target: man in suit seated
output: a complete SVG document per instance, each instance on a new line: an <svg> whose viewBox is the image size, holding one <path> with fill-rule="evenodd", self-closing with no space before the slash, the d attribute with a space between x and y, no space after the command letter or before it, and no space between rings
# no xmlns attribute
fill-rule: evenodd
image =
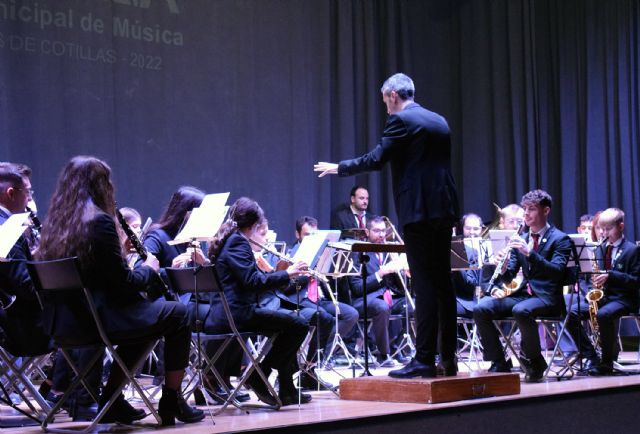
<svg viewBox="0 0 640 434"><path fill-rule="evenodd" d="M367 221L374 215L368 212L369 199L369 195L368 191L365 187L356 185L351 190L349 204L343 204L334 209L331 216L330 227L332 229L344 230L351 229L366 229Z"/></svg>
<svg viewBox="0 0 640 434"><path fill-rule="evenodd" d="M372 322L372 329L374 340L378 350L377 358L378 364L382 367L392 367L396 364L390 356L391 352L390 342L395 341L397 337L401 335L403 325L393 326L390 332L390 314L404 314L406 300L398 274L401 270L398 261L391 261L390 255L385 253L369 253L370 259L366 266L367 272L366 288L367 292L368 317ZM385 243L387 230L385 220L381 217L376 216L368 220L367 225L368 242L380 244ZM353 305L362 317L364 312L363 282L361 276L349 276ZM409 361L399 352L394 356L397 361L404 364ZM353 260L359 267L357 255Z"/></svg>
<svg viewBox="0 0 640 434"><path fill-rule="evenodd" d="M461 270L452 273L452 284L456 294L457 306L457 317L472 318L474 308L477 302L476 295L476 287L480 285L480 270ZM463 237L468 238L479 237L482 230L482 220L477 214L470 213L463 216L461 223L462 223ZM467 255L470 265L477 266L478 260L477 252L473 249L465 247Z"/></svg>
<svg viewBox="0 0 640 434"><path fill-rule="evenodd" d="M583 356L587 359L585 365L590 375L610 375L613 371L613 364L618 354L617 329L619 318L624 315L638 311L640 282L640 248L624 237L624 212L617 208L609 208L601 213L598 221L597 228L605 242L598 247L594 256L602 273L593 275L591 288L601 288L604 292L603 298L598 303L598 311L596 316L602 359L600 360L592 342L587 336L581 324L581 319L589 318L589 303L581 302L579 311L577 302L571 307L568 325L568 329L575 342L580 342Z"/></svg>
<svg viewBox="0 0 640 434"><path fill-rule="evenodd" d="M329 318L331 326L324 348L326 354L330 352L336 332L336 322L335 318L337 313L336 306L328 294L331 289L324 282L304 276L300 276L295 284L290 285L284 291L291 302L300 304L307 312L316 312L325 324L325 318ZM359 316L357 310L345 303L337 302L339 313L337 322L339 335L346 336L355 326ZM317 219L309 216L302 216L296 222L296 242L292 245L288 256L293 257L297 251L304 237L318 229ZM303 375L301 383L304 389L315 389L317 385L315 380L308 375ZM315 325L314 321L309 317L310 324Z"/></svg>
<svg viewBox="0 0 640 434"><path fill-rule="evenodd" d="M499 338L499 333L492 320L513 316L521 332L521 343L522 353L519 358L526 372L525 381L536 382L541 380L547 367L546 360L542 357L537 325L535 319L540 316L549 316L562 315L564 311L564 302L562 290L566 274L566 267L572 248L572 242L568 236L547 222L552 205L552 197L543 190L533 190L523 196L521 202L524 212L524 220L530 231L522 238L516 235L509 241L510 258L497 282L498 286L490 289L491 297L484 297L474 309L474 320L477 326L484 350L484 359L491 362L490 372L509 372L512 366L510 361L506 360ZM506 290L500 283L511 282L520 269L525 277L515 290Z"/></svg>

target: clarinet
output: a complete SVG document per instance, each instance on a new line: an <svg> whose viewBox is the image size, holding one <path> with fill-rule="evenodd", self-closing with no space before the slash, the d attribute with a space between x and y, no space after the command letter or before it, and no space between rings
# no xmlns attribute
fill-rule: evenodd
<svg viewBox="0 0 640 434"><path fill-rule="evenodd" d="M148 252L138 237L129 226L121 212L116 207L116 216L127 238L131 243L134 249L144 262L148 258ZM175 298L170 291L168 287L158 272L155 272L161 285L159 286L160 294L156 295L151 293L156 291L147 291L151 298L156 299L161 294L168 301L176 301Z"/></svg>

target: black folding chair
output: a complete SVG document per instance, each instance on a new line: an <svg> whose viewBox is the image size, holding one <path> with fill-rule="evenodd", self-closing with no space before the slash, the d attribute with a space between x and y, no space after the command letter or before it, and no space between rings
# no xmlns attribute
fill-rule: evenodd
<svg viewBox="0 0 640 434"><path fill-rule="evenodd" d="M214 265L194 268L165 268L172 287L177 293L194 293L197 299L199 294L207 294L222 303L230 331L230 333L212 334L197 331L191 336L199 356L195 357L196 368L191 367L188 386L195 381L195 387L185 393L185 397L189 395L197 388L201 387L206 380L206 373L211 372L227 394L227 398L218 397L224 404L213 414L218 415L231 404L240 409L261 408L279 409L282 405L278 395L259 365L271 349L277 333L264 337L258 347L252 347L247 344L248 339L257 339L259 334L254 332L241 332L237 329L224 292L219 284ZM215 367L215 363L225 350L235 339L250 362L238 379L235 389L231 391L222 377ZM236 400L236 396L254 370L258 374L277 403L277 405L242 404ZM212 356L207 355L202 349L202 342L207 340L218 340L223 342ZM204 362L204 367L200 370L200 364ZM206 388L202 394L208 395Z"/></svg>
<svg viewBox="0 0 640 434"><path fill-rule="evenodd" d="M142 364L158 340L146 338L135 342L122 340L114 341L106 333L96 308L92 294L84 285L81 278L77 258L66 258L58 260L27 263L32 280L42 303L46 319L59 320L60 313L64 312L66 321L73 321L76 332L73 336L63 335L55 335L55 326L52 335L56 346L62 353L76 376L65 392L48 414L42 424L42 429L46 431L67 433L80 431L76 429L52 428L48 427L56 413L69 398L80 383L97 403L98 399L95 391L85 382L87 377L96 364L102 362L105 347L111 354L114 362L122 369L127 381L120 385L94 419L82 432L95 432L100 421L121 393L127 382L133 386L150 412L160 425L161 419L135 378L134 373ZM119 344L133 344L138 342L145 346L145 350L136 362L130 371L114 348ZM99 348L86 366L81 369L77 367L68 350L99 346Z"/></svg>
<svg viewBox="0 0 640 434"><path fill-rule="evenodd" d="M40 393L34 382L39 380L43 381L46 377L41 367L49 360L49 354L34 356L24 356L14 355L4 348L0 346L0 403L6 404L33 421L30 423L26 423L24 419L16 420L17 426L23 426L27 424L34 424L39 425L52 408ZM11 394L16 394L27 407L30 411L26 411L11 401ZM13 426L11 421L1 421L0 427L8 427Z"/></svg>

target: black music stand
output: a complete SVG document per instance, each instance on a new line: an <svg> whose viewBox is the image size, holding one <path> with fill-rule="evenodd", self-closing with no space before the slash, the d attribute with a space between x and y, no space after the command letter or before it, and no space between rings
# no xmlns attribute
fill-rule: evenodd
<svg viewBox="0 0 640 434"><path fill-rule="evenodd" d="M576 268L576 280L573 291L577 298L577 304L579 328L579 332L582 333L582 325L581 300L584 295L580 292L580 278L583 277L587 280L594 274L592 266L592 261L597 261L596 252L598 245L589 245L585 242L580 242L584 239L582 236L578 237L570 234L573 242L572 257L567 264L567 269L572 268ZM585 374L583 363L582 344L582 339L579 338L576 344L578 350L577 355L578 369L576 369L576 373ZM588 257L588 250L593 247L593 258ZM567 306L567 315L569 315L571 306Z"/></svg>
<svg viewBox="0 0 640 434"><path fill-rule="evenodd" d="M405 246L398 244L380 244L365 242L356 242L351 245L351 251L355 253L359 253L359 259L361 266L361 272L363 295L364 345L364 371L361 376L372 376L369 370L368 355L368 309L366 284L367 274L366 265L370 259L366 253L405 253Z"/></svg>

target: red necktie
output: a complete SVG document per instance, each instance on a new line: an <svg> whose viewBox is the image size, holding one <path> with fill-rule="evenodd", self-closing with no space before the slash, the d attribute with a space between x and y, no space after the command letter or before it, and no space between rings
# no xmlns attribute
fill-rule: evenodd
<svg viewBox="0 0 640 434"><path fill-rule="evenodd" d="M540 234L534 233L530 234L533 238L533 251L537 251L537 250L539 246L539 242ZM531 286L528 282L527 285L527 291L529 295L533 295L533 291Z"/></svg>
<svg viewBox="0 0 640 434"><path fill-rule="evenodd" d="M610 270L612 267L612 255L613 245L607 245L605 256L604 260L605 270Z"/></svg>
<svg viewBox="0 0 640 434"><path fill-rule="evenodd" d="M540 234L534 233L530 235L533 237L533 250L536 251L537 251L539 246L539 242Z"/></svg>
<svg viewBox="0 0 640 434"><path fill-rule="evenodd" d="M359 214L355 214L356 218L358 222L358 228L362 229L366 228L365 227L363 219L363 216Z"/></svg>
<svg viewBox="0 0 640 434"><path fill-rule="evenodd" d="M307 298L311 301L315 303L317 302L318 298L318 292L317 281L313 278L309 280L308 287Z"/></svg>
<svg viewBox="0 0 640 434"><path fill-rule="evenodd" d="M388 304L389 308L393 306L393 302L392 295L390 289L386 288L383 293L383 297L384 301Z"/></svg>

